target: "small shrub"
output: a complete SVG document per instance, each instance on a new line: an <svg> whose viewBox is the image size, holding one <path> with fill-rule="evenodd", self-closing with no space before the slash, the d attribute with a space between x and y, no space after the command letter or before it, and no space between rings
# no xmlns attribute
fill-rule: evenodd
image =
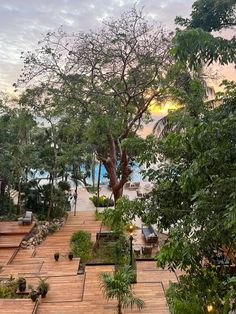
<svg viewBox="0 0 236 314"><path fill-rule="evenodd" d="M58 184L59 189L61 189L63 191L69 191L70 189L71 188L69 183L65 181L60 181Z"/></svg>
<svg viewBox="0 0 236 314"><path fill-rule="evenodd" d="M17 287L18 285L17 281L13 278L11 278L6 281L8 282L0 282L0 298L19 298L19 295L16 294Z"/></svg>
<svg viewBox="0 0 236 314"><path fill-rule="evenodd" d="M97 208L95 212L95 217L96 221L102 220L103 218L103 213L98 211Z"/></svg>
<svg viewBox="0 0 236 314"><path fill-rule="evenodd" d="M49 228L49 232L52 233L56 232L58 229L58 228L57 224L54 223L50 225Z"/></svg>
<svg viewBox="0 0 236 314"><path fill-rule="evenodd" d="M86 231L81 230L74 233L71 238L71 243L72 251L75 257L80 257L81 261L84 262L85 262L92 258L92 252L93 244L91 240L91 235L90 233Z"/></svg>
<svg viewBox="0 0 236 314"><path fill-rule="evenodd" d="M97 188L98 187L88 186L86 188L88 192L93 194L97 192Z"/></svg>
<svg viewBox="0 0 236 314"><path fill-rule="evenodd" d="M114 201L112 199L108 198L104 195L100 196L99 199L98 199L96 195L93 196L89 198L92 201L96 207L103 207L114 206Z"/></svg>

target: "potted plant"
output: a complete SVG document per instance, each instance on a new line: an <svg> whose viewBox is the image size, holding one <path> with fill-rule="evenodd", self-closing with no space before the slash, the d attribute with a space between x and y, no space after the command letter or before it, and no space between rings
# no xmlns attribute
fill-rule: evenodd
<svg viewBox="0 0 236 314"><path fill-rule="evenodd" d="M74 256L73 252L69 252L68 257L70 261L72 260Z"/></svg>
<svg viewBox="0 0 236 314"><path fill-rule="evenodd" d="M29 299L30 297L33 302L35 302L38 297L38 292L32 287L34 286L29 285L29 289L31 289L31 292L29 294Z"/></svg>
<svg viewBox="0 0 236 314"><path fill-rule="evenodd" d="M55 261L58 261L59 259L60 254L57 252L55 254L54 252L54 257Z"/></svg>
<svg viewBox="0 0 236 314"><path fill-rule="evenodd" d="M44 279L40 278L39 280L40 280L38 288L37 287L38 293L43 297L41 298L45 298L47 293L49 289L49 284L45 281L48 279Z"/></svg>
<svg viewBox="0 0 236 314"><path fill-rule="evenodd" d="M85 263L81 263L80 261L78 272L79 276L80 275L84 274L85 270Z"/></svg>
<svg viewBox="0 0 236 314"><path fill-rule="evenodd" d="M23 277L19 277L18 282L18 287L20 292L24 292L26 289L26 279Z"/></svg>

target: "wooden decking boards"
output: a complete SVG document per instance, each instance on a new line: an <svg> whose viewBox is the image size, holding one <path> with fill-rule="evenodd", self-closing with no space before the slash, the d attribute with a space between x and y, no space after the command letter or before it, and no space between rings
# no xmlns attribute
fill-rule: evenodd
<svg viewBox="0 0 236 314"><path fill-rule="evenodd" d="M34 306L34 303L29 299L0 299L0 314L15 314L21 313L28 314L32 314Z"/></svg>
<svg viewBox="0 0 236 314"><path fill-rule="evenodd" d="M43 314L73 314L78 313L101 314L111 314L115 312L116 302L106 301L102 293L99 278L101 272L113 272L114 266L86 266L84 275L77 275L80 259L75 257L71 262L68 258L68 253L70 250L70 238L73 232L80 230L86 230L91 232L92 240L95 241L96 235L101 229L101 222L95 220L95 210L78 212L74 215L70 212L65 225L57 232L47 237L45 241L35 249L19 249L9 265L7 265L8 257L15 253L14 248L0 248L0 257L4 260L0 274L0 279L7 278L11 275L15 277L22 276L26 277L27 283L37 287L40 278L46 278L50 285L50 289L46 297L40 300L36 313ZM134 292L145 301L145 307L140 313L136 308L123 310L125 314L135 314L139 313L148 314L165 314L169 312L165 297L165 289L168 287L169 281L177 281L177 275L169 271L157 268L155 261L137 261L137 284L133 285ZM32 301L27 299L15 300L10 300L0 299L0 314L16 313L23 314L32 313L34 305ZM8 236L13 236L12 240L5 240L6 234L0 236L3 237L4 243L19 243L20 238L14 238L21 235L13 233L18 229L12 226L8 226L8 230L12 230L13 234ZM134 244L139 245L143 245L141 233L134 239ZM58 263L54 259L54 253L59 251L60 257ZM107 226L102 228L103 231L108 230Z"/></svg>

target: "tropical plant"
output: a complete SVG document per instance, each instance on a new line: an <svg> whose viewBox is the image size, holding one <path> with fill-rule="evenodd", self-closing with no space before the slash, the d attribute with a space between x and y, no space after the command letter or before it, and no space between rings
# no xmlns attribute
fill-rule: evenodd
<svg viewBox="0 0 236 314"><path fill-rule="evenodd" d="M132 204L127 198L123 197L122 197L117 201L116 208L106 208L103 212L102 219L104 224L111 227L112 230L120 232L124 231L125 227L135 218L133 212L131 208Z"/></svg>
<svg viewBox="0 0 236 314"><path fill-rule="evenodd" d="M20 292L24 292L26 289L26 279L23 277L19 277L18 281L17 281L19 289Z"/></svg>
<svg viewBox="0 0 236 314"><path fill-rule="evenodd" d="M134 277L134 273L131 267L127 266L118 269L118 270L112 274L108 273L102 273L100 277L101 285L102 290L104 295L107 300L111 300L116 299L118 303L117 306L117 313L122 314L122 308L126 308L130 307L132 308L135 304L140 311L145 305L144 301L139 298L135 296L132 290L132 282Z"/></svg>
<svg viewBox="0 0 236 314"><path fill-rule="evenodd" d="M47 283L47 278L43 279L44 278L39 278L39 284L37 289L40 295L42 295L42 297L45 297L49 289L49 283Z"/></svg>
<svg viewBox="0 0 236 314"><path fill-rule="evenodd" d="M80 257L80 258L82 262L86 262L88 260L92 257L92 252L93 244L91 240L91 235L89 232L81 230L80 230L76 232L71 236L70 244L71 242L72 253L73 253L75 257Z"/></svg>
<svg viewBox="0 0 236 314"><path fill-rule="evenodd" d="M11 277L5 282L0 282L0 298L15 298L20 297L16 292L18 284L16 280L12 277Z"/></svg>
<svg viewBox="0 0 236 314"><path fill-rule="evenodd" d="M218 276L214 269L207 267L195 275L181 276L178 283L171 283L166 292L166 295L170 309L172 314L183 314L181 313L189 314L193 313L200 314L204 314L209 313L209 305L212 309L212 313L217 313L227 314L230 310L234 310L236 306L235 301L235 277L230 279L224 272L221 272L221 276Z"/></svg>
<svg viewBox="0 0 236 314"><path fill-rule="evenodd" d="M113 200L109 198L104 195L100 196L99 198L95 195L89 198L92 202L93 202L96 207L103 207L114 206L114 202Z"/></svg>

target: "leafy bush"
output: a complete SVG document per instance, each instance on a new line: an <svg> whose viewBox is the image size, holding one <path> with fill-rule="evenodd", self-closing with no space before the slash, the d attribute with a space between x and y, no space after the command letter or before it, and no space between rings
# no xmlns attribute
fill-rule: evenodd
<svg viewBox="0 0 236 314"><path fill-rule="evenodd" d="M61 189L63 191L69 191L70 189L70 184L68 182L64 181L60 181L58 184L59 189Z"/></svg>
<svg viewBox="0 0 236 314"><path fill-rule="evenodd" d="M110 226L112 230L117 231L123 231L128 224L135 218L135 216L131 209L130 201L127 198L123 197L117 201L116 208L106 208L103 212L103 218L102 218L105 225Z"/></svg>
<svg viewBox="0 0 236 314"><path fill-rule="evenodd" d="M0 220L13 220L17 219L17 209L12 200L6 192L4 195L0 195Z"/></svg>
<svg viewBox="0 0 236 314"><path fill-rule="evenodd" d="M18 286L17 281L13 278L11 278L6 281L8 282L0 282L0 298L17 298L20 296L16 294L17 286Z"/></svg>
<svg viewBox="0 0 236 314"><path fill-rule="evenodd" d="M74 233L73 234L70 241L71 243L72 253L73 251L74 256L79 257L80 257L81 261L81 262L85 262L92 258L92 252L93 244L91 240L91 235L90 233L86 231L81 230Z"/></svg>
<svg viewBox="0 0 236 314"><path fill-rule="evenodd" d="M93 194L97 192L97 187L95 186L96 187L91 186L87 186L86 188L88 192Z"/></svg>
<svg viewBox="0 0 236 314"><path fill-rule="evenodd" d="M54 223L53 223L49 225L49 232L51 233L55 233L58 229L58 225Z"/></svg>
<svg viewBox="0 0 236 314"><path fill-rule="evenodd" d="M93 196L89 198L92 201L96 207L103 207L114 206L114 201L112 199L108 198L104 195L100 196L98 200L96 195Z"/></svg>
<svg viewBox="0 0 236 314"><path fill-rule="evenodd" d="M194 274L192 274L181 276L178 283L171 283L166 292L166 295L170 308L172 314L180 314L184 313L189 314L193 313L200 314L208 313L207 306L212 305L214 309L214 313L220 313L225 314L236 308L235 299L235 292L236 280L232 279L236 277L229 278L226 274L217 272L217 268L204 268Z"/></svg>

